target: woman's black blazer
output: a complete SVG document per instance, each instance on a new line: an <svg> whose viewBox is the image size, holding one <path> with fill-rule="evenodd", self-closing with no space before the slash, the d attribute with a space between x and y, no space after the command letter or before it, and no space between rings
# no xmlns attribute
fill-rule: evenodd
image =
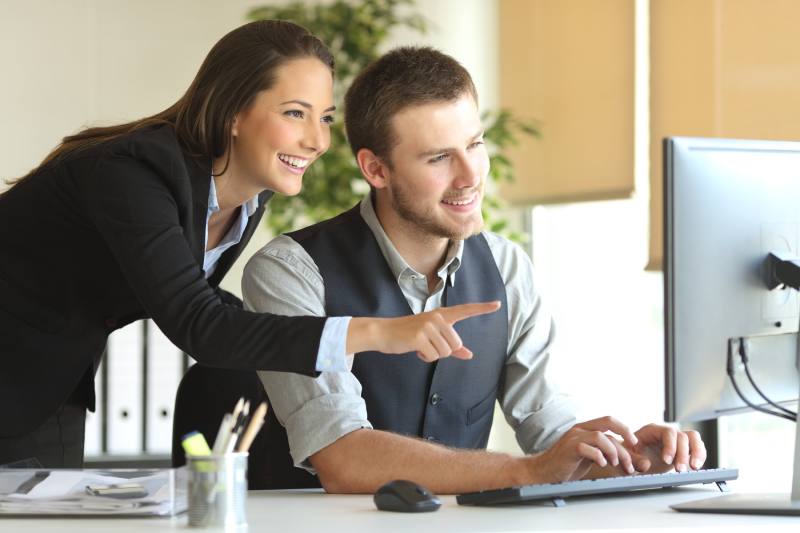
<svg viewBox="0 0 800 533"><path fill-rule="evenodd" d="M0 196L0 436L17 436L36 428L76 391L90 409L94 403L93 376L110 332L136 320L150 316L173 343L205 365L237 369L265 369L316 375L315 365L324 319L317 317L290 318L244 311L236 298L216 287L252 235L271 193L262 193L259 208L250 219L242 242L224 252L212 277L207 281L202 270L208 197L211 176L210 161L199 162L184 153L169 125L131 133L43 168Z"/></svg>

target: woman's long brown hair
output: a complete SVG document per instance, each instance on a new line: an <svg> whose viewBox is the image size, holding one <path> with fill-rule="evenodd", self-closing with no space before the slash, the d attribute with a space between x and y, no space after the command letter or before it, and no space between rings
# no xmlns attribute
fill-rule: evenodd
<svg viewBox="0 0 800 533"><path fill-rule="evenodd" d="M334 70L334 60L327 47L303 27L284 21L265 20L248 23L226 34L211 49L186 93L173 105L157 114L124 124L102 127L92 127L66 137L39 165L24 176L9 183L17 183L36 173L40 169L69 155L111 140L128 133L155 125L167 124L172 126L183 149L195 157L218 158L225 154L230 144L232 123L237 114L248 107L258 93L271 87L275 80L275 69L293 58L315 57Z"/></svg>

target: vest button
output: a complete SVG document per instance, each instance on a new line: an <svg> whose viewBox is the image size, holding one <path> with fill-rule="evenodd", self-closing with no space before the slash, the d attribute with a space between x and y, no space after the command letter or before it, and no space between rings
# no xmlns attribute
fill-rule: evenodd
<svg viewBox="0 0 800 533"><path fill-rule="evenodd" d="M435 393L431 396L430 401L431 405L436 405L440 402L444 399L437 393Z"/></svg>
<svg viewBox="0 0 800 533"><path fill-rule="evenodd" d="M425 440L430 441L436 441L436 438L433 436L429 435L425 437Z"/></svg>
<svg viewBox="0 0 800 533"><path fill-rule="evenodd" d="M105 319L105 325L109 328L116 328L118 323L116 319L112 317L110 317Z"/></svg>

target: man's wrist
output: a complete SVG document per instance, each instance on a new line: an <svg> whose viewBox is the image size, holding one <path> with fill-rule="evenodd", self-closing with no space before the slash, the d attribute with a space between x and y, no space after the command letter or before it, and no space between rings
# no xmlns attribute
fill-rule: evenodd
<svg viewBox="0 0 800 533"><path fill-rule="evenodd" d="M526 456L520 457L508 456L508 461L505 470L506 476L510 481L509 486L517 486L543 482L539 470L539 463L534 456Z"/></svg>
<svg viewBox="0 0 800 533"><path fill-rule="evenodd" d="M519 472L527 476L527 480L520 484L533 484L556 483L565 480L560 478L558 473L553 471L553 459L543 452L532 455L527 455L520 459L524 461L524 467L519 469Z"/></svg>

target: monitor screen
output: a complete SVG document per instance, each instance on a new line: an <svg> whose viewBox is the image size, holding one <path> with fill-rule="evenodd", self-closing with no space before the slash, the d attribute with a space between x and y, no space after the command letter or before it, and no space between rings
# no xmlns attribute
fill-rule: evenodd
<svg viewBox="0 0 800 533"><path fill-rule="evenodd" d="M747 409L730 382L727 371L729 350L734 352L734 374L744 395L757 405L765 404L749 384L738 355L741 344L749 359L749 369L756 384L774 402L790 402L798 398L797 335L800 318L800 297L794 289L767 290L763 272L765 259L772 250L800 256L800 142L758 141L702 138L669 138L664 141L665 233L664 277L665 281L666 421L699 421Z"/></svg>

